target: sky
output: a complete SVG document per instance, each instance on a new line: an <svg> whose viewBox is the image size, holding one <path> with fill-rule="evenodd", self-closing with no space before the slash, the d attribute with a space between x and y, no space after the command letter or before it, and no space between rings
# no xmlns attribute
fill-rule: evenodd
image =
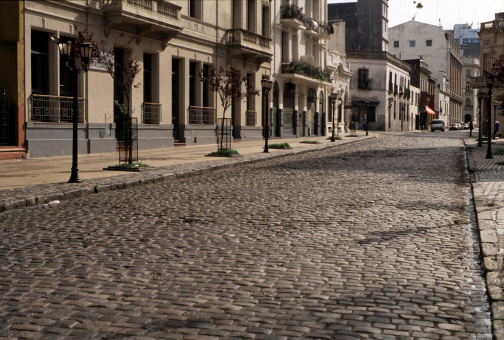
<svg viewBox="0 0 504 340"><path fill-rule="evenodd" d="M494 14L498 12L504 12L504 0L407 0L389 0L389 28L411 20L415 15L415 20L421 22L437 26L440 22L444 29L453 29L454 24L473 24L473 28L479 28L479 23L491 21L495 18ZM328 0L329 3L337 3L356 2L355 0ZM422 4L423 8L417 9L418 2Z"/></svg>

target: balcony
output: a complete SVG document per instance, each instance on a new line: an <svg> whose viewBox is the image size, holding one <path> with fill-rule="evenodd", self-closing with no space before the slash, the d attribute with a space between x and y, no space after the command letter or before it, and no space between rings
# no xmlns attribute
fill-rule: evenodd
<svg viewBox="0 0 504 340"><path fill-rule="evenodd" d="M216 109L211 107L207 107L189 106L189 125L215 125L216 119L215 120L216 113Z"/></svg>
<svg viewBox="0 0 504 340"><path fill-rule="evenodd" d="M294 74L299 75L320 81L325 82L330 82L330 71L324 70L320 67L316 67L304 62L298 61L293 61L291 62L286 62L282 63L282 74Z"/></svg>
<svg viewBox="0 0 504 340"><path fill-rule="evenodd" d="M179 34L183 28L181 18L181 7L173 4L164 0L104 0L103 8L107 25L105 31L106 35L110 34L110 28L116 28L136 32L138 44L145 35L155 39L164 40L165 48L168 41Z"/></svg>
<svg viewBox="0 0 504 340"><path fill-rule="evenodd" d="M500 31L504 30L504 20L495 20L489 22L481 23L481 29L482 33L483 31L500 30Z"/></svg>
<svg viewBox="0 0 504 340"><path fill-rule="evenodd" d="M244 60L256 60L258 65L271 60L273 53L271 47L271 39L243 29L231 29L227 31L227 39L226 37L227 44L230 48L231 54L235 57Z"/></svg>
<svg viewBox="0 0 504 340"><path fill-rule="evenodd" d="M30 121L34 122L57 123L72 123L73 119L73 97L69 97L45 95L38 95L32 94L29 99L29 103ZM85 118L86 98L78 98L78 123L85 123Z"/></svg>
<svg viewBox="0 0 504 340"><path fill-rule="evenodd" d="M305 14L303 13L301 8L293 4L285 3L280 7L280 21L282 25L289 27L293 27L299 29L304 29L305 19Z"/></svg>
<svg viewBox="0 0 504 340"><path fill-rule="evenodd" d="M331 24L316 21L316 20L311 18L307 18L304 22L306 29L306 34L307 36L316 38L320 40L327 39L329 38L329 35L334 33L334 29Z"/></svg>
<svg viewBox="0 0 504 340"><path fill-rule="evenodd" d="M142 122L145 124L160 124L161 120L161 112L162 112L161 108L162 108L161 104L157 103L150 103L144 102L142 105Z"/></svg>

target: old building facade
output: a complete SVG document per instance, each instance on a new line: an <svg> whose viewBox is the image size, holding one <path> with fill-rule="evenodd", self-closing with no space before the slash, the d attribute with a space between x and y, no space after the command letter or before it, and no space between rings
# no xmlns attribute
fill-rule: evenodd
<svg viewBox="0 0 504 340"><path fill-rule="evenodd" d="M390 52L400 59L416 59L420 58L425 61L437 82L436 87L442 86L439 82L445 75L449 82L449 86L448 91L450 95L448 124L463 121L462 106L462 61L460 53L460 47L454 38L453 31L447 33L439 26L430 25L412 20L389 29L390 46Z"/></svg>
<svg viewBox="0 0 504 340"><path fill-rule="evenodd" d="M137 120L138 149L214 143L217 139L218 119L229 119L231 138L246 140L262 139L266 130L274 138L328 134L330 104L328 99L331 91L337 91L343 112L349 93L348 83L351 75L344 53L328 46L335 29L327 20L327 0L240 0L218 1L183 0L44 1L0 2L1 13L8 13L1 25L18 28L2 31L2 37L12 45L8 57L18 61L16 71L4 77L11 86L6 86L9 102L15 102L16 137L9 137L8 148L17 147L23 156L34 157L71 154L72 136L72 82L54 40L77 41L80 33L88 32L100 48L102 55L112 59L115 75L125 69L132 57L138 62L139 71L130 90L121 92L116 79L103 65L92 62L88 71L80 73L78 85L79 108L78 141L79 154L115 151L120 133L120 112L116 103L126 105ZM199 79L200 72L227 64L235 65L257 90L261 90L261 80L265 78L274 81L273 90L265 106L264 95L250 96L233 104L226 113L220 104L218 95ZM11 152L11 158L21 156ZM264 129L267 120L271 126Z"/></svg>

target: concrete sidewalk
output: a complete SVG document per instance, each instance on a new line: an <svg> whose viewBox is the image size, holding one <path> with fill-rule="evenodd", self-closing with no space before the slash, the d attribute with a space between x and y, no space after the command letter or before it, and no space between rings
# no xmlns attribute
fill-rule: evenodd
<svg viewBox="0 0 504 340"><path fill-rule="evenodd" d="M356 137L351 137L345 133L340 133L341 140L331 142L327 136L304 137L293 139L272 139L269 144L282 143L289 143L292 149L286 150L270 149L268 153L264 153L264 141L242 141L233 143L232 148L238 151L241 156L232 158L212 157L205 156L218 149L216 144L143 150L139 150L139 161L151 167L141 172L103 170L108 167L118 165L118 152L95 154L80 154L78 162L80 175L83 183L66 183L70 179L72 159L72 155L29 159L0 161L0 211L43 204L53 201L59 201L101 191L113 190L131 187L178 177L186 177L206 171L253 162L267 158L279 157L341 145L375 137L380 134L370 132L368 137L363 131L359 131ZM320 143L316 144L302 143L307 141Z"/></svg>

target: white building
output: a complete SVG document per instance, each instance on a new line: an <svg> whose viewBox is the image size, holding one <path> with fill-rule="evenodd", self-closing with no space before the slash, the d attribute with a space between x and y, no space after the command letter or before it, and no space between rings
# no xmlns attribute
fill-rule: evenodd
<svg viewBox="0 0 504 340"><path fill-rule="evenodd" d="M467 57L462 57L463 65L462 75L463 91L463 112L464 122L468 122L471 121L475 122L479 121L478 112L478 105L477 94L478 90L471 88L471 77L478 77L480 74L480 62L479 58Z"/></svg>
<svg viewBox="0 0 504 340"><path fill-rule="evenodd" d="M410 131L412 124L410 117L410 101L411 97L410 86L410 74L411 68L409 64L400 60L387 52L358 50L347 50L347 59L350 63L350 68L353 75L350 84L350 98L353 107L352 120L357 121L358 128L362 128L367 117L368 130L393 131Z"/></svg>
<svg viewBox="0 0 504 340"><path fill-rule="evenodd" d="M272 136L277 137L293 137L326 134L329 108L328 93L331 83L331 75L327 65L327 43L334 31L333 27L327 22L327 0L312 0L284 1L279 0L271 2L273 19L272 34L273 51L272 74L274 83L272 103Z"/></svg>
<svg viewBox="0 0 504 340"><path fill-rule="evenodd" d="M422 58L428 65L433 77L438 80L437 87L439 86L439 82L445 75L449 81L449 87L448 91L450 96L449 111L449 123L458 122L463 121L462 108L462 60L460 54L460 47L453 37L453 31L444 31L441 26L436 26L414 21L408 21L408 22L389 28L389 36L390 40L389 51L402 60Z"/></svg>

